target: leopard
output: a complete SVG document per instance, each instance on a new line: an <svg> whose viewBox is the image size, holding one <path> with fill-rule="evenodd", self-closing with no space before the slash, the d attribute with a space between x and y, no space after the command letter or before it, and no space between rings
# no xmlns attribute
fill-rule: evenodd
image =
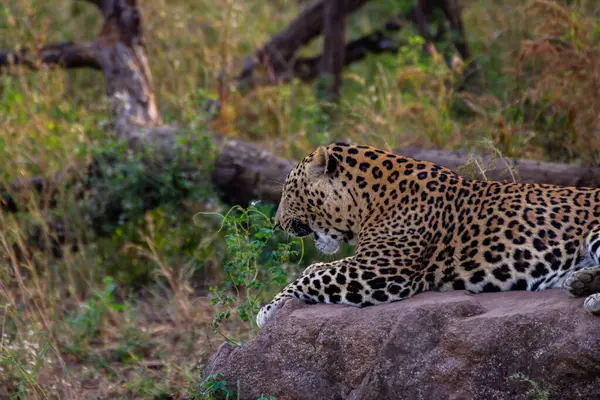
<svg viewBox="0 0 600 400"><path fill-rule="evenodd" d="M573 297L585 297L583 308L591 313L600 316L600 189L593 188L471 179L431 162L413 159L372 147L339 142L317 148L288 173L283 185L282 196L274 218L274 224L293 237L313 236L318 250L325 254L336 254L343 242L355 246L354 255L334 261L314 263L259 310L255 322L261 328L271 321L287 300L295 298L310 304L323 303L366 307L403 300L421 292L459 290L475 293L521 290L536 291L562 287Z"/></svg>

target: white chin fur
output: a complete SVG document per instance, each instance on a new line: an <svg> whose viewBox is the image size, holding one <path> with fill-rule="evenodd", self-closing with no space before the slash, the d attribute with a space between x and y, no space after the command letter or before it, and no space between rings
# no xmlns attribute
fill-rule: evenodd
<svg viewBox="0 0 600 400"><path fill-rule="evenodd" d="M339 242L336 240L326 235L317 234L316 246L318 250L325 254L333 254L339 252Z"/></svg>

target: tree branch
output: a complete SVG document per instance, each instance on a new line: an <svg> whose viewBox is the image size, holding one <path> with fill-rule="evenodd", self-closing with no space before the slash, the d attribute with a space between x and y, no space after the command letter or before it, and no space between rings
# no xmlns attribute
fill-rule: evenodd
<svg viewBox="0 0 600 400"><path fill-rule="evenodd" d="M343 5L344 14L349 14L364 5L369 0L315 0L303 9L293 21L252 56L247 58L241 72L236 78L237 84L244 88L286 82L296 77L308 82L319 76L322 68L328 68L327 50L321 55L305 58L294 57L298 50L319 34L324 33L326 47L329 40L340 42L339 33L334 40L330 33L324 32L327 28L324 20L331 20L326 15L326 10ZM345 66L362 59L369 53L376 54L386 52L395 53L402 43L396 43L389 33L400 29L403 23L409 21L417 25L420 34L426 39L429 47L443 39L445 31L444 24L440 23L437 35L433 36L429 33L429 25L437 10L441 11L449 23L453 42L464 61L469 61L463 74L465 81L469 81L472 88L477 86L477 69L467 45L457 0L420 0L404 14L400 13L386 22L385 29L375 31L350 43L343 48L345 56L340 58ZM255 72L261 67L266 73L266 78L259 80L255 77ZM339 31L339 27L335 27L332 32ZM340 43L335 47L342 49ZM449 68L454 67L448 62Z"/></svg>
<svg viewBox="0 0 600 400"><path fill-rule="evenodd" d="M82 0L93 4L97 7L104 17L106 20L110 15L110 13L114 10L116 1L114 0Z"/></svg>
<svg viewBox="0 0 600 400"><path fill-rule="evenodd" d="M299 49L307 44L322 32L324 27L324 5L330 0L316 0L303 8L292 22L283 30L278 33L253 56L247 58L244 67L238 76L237 81L243 84L248 84L252 86L255 84L253 76L256 68L263 65L275 77L285 75L285 71L291 69L293 57ZM370 0L342 0L345 14L349 14L355 11Z"/></svg>
<svg viewBox="0 0 600 400"><path fill-rule="evenodd" d="M339 97L342 81L342 70L344 65L345 35L345 17L344 0L329 0L324 7L324 40L323 53L320 62L320 71L327 81L331 78L332 82L325 82L326 86L325 90L326 98L330 101L336 101Z"/></svg>
<svg viewBox="0 0 600 400"><path fill-rule="evenodd" d="M43 65L49 66L56 65L66 68L85 68L102 69L97 57L97 48L95 43L86 42L82 43L76 43L69 41L68 42L46 45L35 51L27 49L23 49L15 51L0 51L0 72L12 65L21 65L33 69L38 69Z"/></svg>
<svg viewBox="0 0 600 400"><path fill-rule="evenodd" d="M389 53L396 54L400 46L404 44L391 36L392 33L400 30L403 26L406 20L403 14L399 13L387 21L384 29L377 30L367 35L363 36L348 43L340 53L343 53L342 62L342 66L344 67L363 59L369 54L374 54ZM285 68L271 67L269 79L265 82L260 82L260 84L273 84L290 81L295 77L300 79L305 82L309 82L315 79L319 76L323 62L323 54L312 57L299 57L292 60L288 60ZM248 83L248 79L252 80L252 85L258 84L253 76L253 69L258 65L247 62L242 72L238 77L238 83L243 84Z"/></svg>
<svg viewBox="0 0 600 400"><path fill-rule="evenodd" d="M396 54L401 43L387 35L384 31L378 30L366 36L364 36L350 42L345 48L344 53L343 66L347 66L363 59L369 54L391 53ZM319 55L315 57L308 57L298 58L293 67L293 76L287 75L280 77L280 81L288 81L295 77L307 82L315 79L319 74L319 68L322 56Z"/></svg>

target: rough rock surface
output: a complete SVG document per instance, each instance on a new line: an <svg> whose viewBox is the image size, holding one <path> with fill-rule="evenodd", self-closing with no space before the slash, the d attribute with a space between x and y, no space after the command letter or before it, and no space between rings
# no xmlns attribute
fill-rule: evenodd
<svg viewBox="0 0 600 400"><path fill-rule="evenodd" d="M582 309L582 299L569 298L565 292L557 289L540 292L511 292L470 295L463 292L424 293L404 301L361 309L339 305L307 305L296 300L288 301L256 339L240 347L223 344L213 357L206 374L222 373L230 387L236 388L239 381L241 399L255 399L263 394L279 399L526 399L535 398L530 385L522 382L509 381L510 376L520 373L535 381L554 399L600 399L600 318L587 313Z"/></svg>

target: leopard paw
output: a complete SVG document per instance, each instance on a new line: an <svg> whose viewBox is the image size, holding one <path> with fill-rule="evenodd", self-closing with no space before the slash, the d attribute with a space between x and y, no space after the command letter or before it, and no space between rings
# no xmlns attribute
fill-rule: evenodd
<svg viewBox="0 0 600 400"><path fill-rule="evenodd" d="M581 269L573 272L564 282L563 287L571 296L576 297L586 296L591 294L600 292L600 266L596 266Z"/></svg>
<svg viewBox="0 0 600 400"><path fill-rule="evenodd" d="M596 293L587 297L584 302L584 309L592 314L600 316L600 293Z"/></svg>
<svg viewBox="0 0 600 400"><path fill-rule="evenodd" d="M287 299L280 299L266 305L261 308L256 318L256 322L259 328L263 328L267 322L274 318L276 313L284 304Z"/></svg>

